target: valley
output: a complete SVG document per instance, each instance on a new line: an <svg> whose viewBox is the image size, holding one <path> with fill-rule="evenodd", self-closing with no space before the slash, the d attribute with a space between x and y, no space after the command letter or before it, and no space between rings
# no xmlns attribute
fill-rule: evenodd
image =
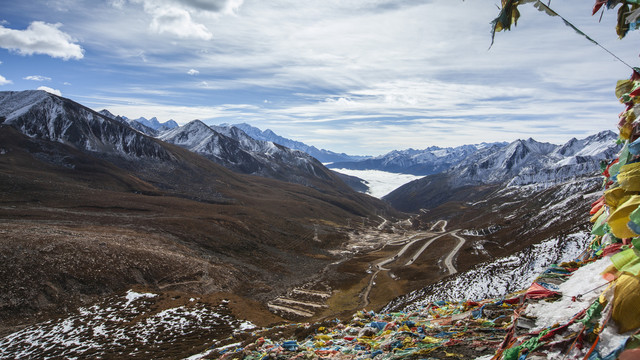
<svg viewBox="0 0 640 360"><path fill-rule="evenodd" d="M349 319L357 311L409 306L430 297L446 297L446 288L478 298L505 291L505 286L482 283L484 287L445 285L474 283L476 269L491 269L515 254L524 254L541 244L556 244L558 257L574 248L558 245L589 227L583 217L601 184L594 172L600 161L618 150L607 132L558 146L530 140L445 150L437 148L393 154L412 157L413 161L396 160L413 168L424 158L428 167L436 164L442 172L413 180L380 199L357 192L346 184L360 181L338 176L309 155L268 141L253 139L234 126L209 126L198 120L163 130L140 127L106 111L96 112L70 100L39 91L0 93L0 279L0 343L10 350L0 358L10 358L16 355L65 357L90 355L174 358L254 339L240 326L245 323L267 332L301 322L327 323L335 319ZM154 337L154 344L140 344L125 339ZM138 316L128 310L133 303L139 305ZM28 340L47 333L41 344ZM200 332L204 320L215 325ZM91 343L90 334L104 338ZM94 318L88 308L103 314ZM175 342L183 344L166 351Z"/></svg>
<svg viewBox="0 0 640 360"><path fill-rule="evenodd" d="M138 222L147 223L153 218L166 219L166 214L154 214L144 210L144 203L131 208L103 206L61 209L16 204L2 207L1 217L15 219L4 222L0 230L6 239L12 239L16 248L31 249L28 258L8 256L7 243L2 247L3 260L21 267L41 269L27 276L28 281L21 275L20 287L37 290L44 272L61 272L70 278L61 283L51 280L45 282L47 288L32 298L40 305L39 312L27 323L5 311L0 335L10 335L0 341L0 359L5 354L20 355L25 357L128 356L132 358L167 358L186 357L218 344L227 345L245 339L255 326L268 327L293 321L324 321L338 317L346 319L360 309L379 308L394 298L416 288L409 284L423 284L445 277L458 270L456 258L461 244L455 244L455 234L460 230L448 230L446 220L437 221L423 229L411 229L411 219L392 221L377 216L377 223L359 225L348 231L348 241L327 254L332 261L308 278L299 271L296 276L306 282L282 281L276 284L288 292L266 302L252 300L253 291L242 295L242 287L232 283L218 290L222 279L231 280L243 275L225 273L226 269L168 244L163 235L144 236L135 229ZM81 287L92 277L106 277L114 263L118 263L118 276L134 277L140 282L130 289L114 287L111 295L103 293L105 289L62 300L53 312L45 305L62 299L72 286ZM154 257L168 267L163 278L154 284L145 269L153 269ZM259 276L244 280L254 289L260 282ZM129 275L126 262L141 271ZM101 258L88 262L92 252L100 252ZM412 274L411 282L403 274Z"/></svg>

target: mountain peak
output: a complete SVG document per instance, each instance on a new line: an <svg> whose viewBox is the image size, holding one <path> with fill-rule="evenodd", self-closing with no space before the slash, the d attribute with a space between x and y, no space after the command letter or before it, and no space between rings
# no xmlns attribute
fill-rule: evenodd
<svg viewBox="0 0 640 360"><path fill-rule="evenodd" d="M161 124L158 120L157 117L152 117L151 119L147 119L143 117L139 117L141 118L135 119L133 120L150 128L156 130L160 130L160 131L168 129L172 129L178 127L178 125L174 120L170 120Z"/></svg>
<svg viewBox="0 0 640 360"><path fill-rule="evenodd" d="M154 141L131 128L124 122L99 113L71 100L42 91L25 91L23 92L0 92L0 117L4 118L3 123L10 125L25 135L31 137L61 143L76 148L77 150L121 156L144 158L169 158L169 154Z"/></svg>
<svg viewBox="0 0 640 360"><path fill-rule="evenodd" d="M102 115L112 119L115 119L116 117L116 115L112 114L109 110L105 109L103 109L98 112L98 113L102 114Z"/></svg>
<svg viewBox="0 0 640 360"><path fill-rule="evenodd" d="M4 117L6 121L21 115L35 105L40 103L48 99L61 99L60 97L42 90L26 90L24 91L10 91L0 92L0 117Z"/></svg>

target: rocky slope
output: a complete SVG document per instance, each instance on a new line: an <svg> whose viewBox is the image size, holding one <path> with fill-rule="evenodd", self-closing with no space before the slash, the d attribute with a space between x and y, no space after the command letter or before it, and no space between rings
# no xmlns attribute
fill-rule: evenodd
<svg viewBox="0 0 640 360"><path fill-rule="evenodd" d="M237 127L208 126L197 119L185 125L166 131L158 136L160 140L174 144L206 157L217 163L235 171L246 174L257 175L313 187L316 182L325 182L333 186L345 188L344 184L339 178L311 156L301 151L293 150L272 142L253 139Z"/></svg>

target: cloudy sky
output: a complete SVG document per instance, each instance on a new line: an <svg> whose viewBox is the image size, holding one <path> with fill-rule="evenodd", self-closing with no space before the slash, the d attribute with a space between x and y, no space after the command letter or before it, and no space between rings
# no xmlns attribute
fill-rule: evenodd
<svg viewBox="0 0 640 360"><path fill-rule="evenodd" d="M245 122L318 147L351 154L376 155L395 149L418 148L529 138L557 143L614 127L622 107L613 96L616 80L630 77L629 68L564 25L562 21L535 10L531 5L521 5L522 18L511 32L499 33L491 50L490 21L498 15L497 0L69 0L0 1L0 91L46 88L97 110L106 109L129 118L156 117L161 121L173 119L182 124L198 118L210 124ZM554 0L550 6L632 66L638 66L638 31L620 41L615 33L615 10L591 17L592 0Z"/></svg>

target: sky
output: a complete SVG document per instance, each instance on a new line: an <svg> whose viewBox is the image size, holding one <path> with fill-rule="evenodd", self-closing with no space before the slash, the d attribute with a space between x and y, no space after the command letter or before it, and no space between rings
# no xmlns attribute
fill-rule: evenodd
<svg viewBox="0 0 640 360"><path fill-rule="evenodd" d="M182 125L197 118L209 124L246 123L316 147L356 155L378 155L397 150L532 138L557 144L613 128L623 107L614 96L616 80L629 78L631 69L569 28L561 20L538 11L530 4L521 5L518 25L510 31L497 33L491 49L491 21L498 15L500 0L50 0L0 1L0 91L44 88L96 110L105 109L128 118L157 117L161 122L172 119ZM549 6L633 67L639 65L638 30L619 40L615 32L616 10L609 10L591 17L593 0L552 0Z"/></svg>

